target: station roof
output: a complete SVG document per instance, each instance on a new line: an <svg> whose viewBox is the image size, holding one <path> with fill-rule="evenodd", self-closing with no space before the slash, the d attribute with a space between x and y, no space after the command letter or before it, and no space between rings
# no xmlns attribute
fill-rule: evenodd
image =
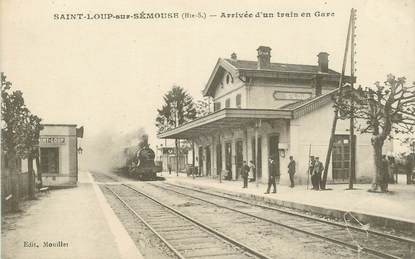
<svg viewBox="0 0 415 259"><path fill-rule="evenodd" d="M213 96L216 88L222 77L226 72L230 73L233 77L245 77L252 78L261 77L259 78L290 79L296 78L310 80L316 77L316 75L324 76L324 80L338 82L339 78L341 74L333 70L329 69L327 73L319 72L319 67L315 65L290 64L286 63L270 63L270 67L259 69L257 67L258 61L238 60L219 58L215 66L203 91L203 96ZM344 81L349 81L351 80L350 76L344 76Z"/></svg>
<svg viewBox="0 0 415 259"><path fill-rule="evenodd" d="M291 114L289 110L246 109L229 108L225 108L192 121L158 135L159 138L181 138L185 139L207 134L217 131L222 131L227 129L242 128L252 123L257 119L291 119Z"/></svg>
<svg viewBox="0 0 415 259"><path fill-rule="evenodd" d="M269 68L267 68L267 70L283 72L288 72L309 73L319 73L319 69L318 65L291 64L285 63L270 63ZM261 71L262 70L258 70L257 65L258 67L258 62L256 61L240 60L225 59L225 60L230 63L238 69L247 70ZM338 75L341 74L333 70L329 69L328 74Z"/></svg>
<svg viewBox="0 0 415 259"><path fill-rule="evenodd" d="M316 110L332 101L332 97L339 89L335 89L322 95L314 98L303 100L284 106L279 109L250 109L228 108L223 109L194 120L173 129L164 132L157 135L158 138L185 139L189 139L203 135L208 135L212 133L231 129L244 128L249 126L253 126L256 120L260 119L264 121L270 120L281 119L289 120L298 118Z"/></svg>

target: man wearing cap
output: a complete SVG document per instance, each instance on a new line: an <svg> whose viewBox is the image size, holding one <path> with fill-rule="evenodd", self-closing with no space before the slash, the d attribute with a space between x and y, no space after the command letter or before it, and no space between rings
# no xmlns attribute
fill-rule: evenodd
<svg viewBox="0 0 415 259"><path fill-rule="evenodd" d="M321 161L319 161L319 157L315 157L315 161L313 173L314 179L314 184L313 189L318 190L320 189L321 181L321 174L324 169L324 167Z"/></svg>
<svg viewBox="0 0 415 259"><path fill-rule="evenodd" d="M271 193L276 193L276 180L279 175L277 171L277 166L276 162L273 158L269 158L268 162L269 164L269 170L268 185L267 190L265 193L265 194L269 194L270 192L271 186L273 186L273 192Z"/></svg>
<svg viewBox="0 0 415 259"><path fill-rule="evenodd" d="M248 188L248 177L250 168L247 164L246 161L243 161L243 165L241 169L241 173L243 178L243 188Z"/></svg>

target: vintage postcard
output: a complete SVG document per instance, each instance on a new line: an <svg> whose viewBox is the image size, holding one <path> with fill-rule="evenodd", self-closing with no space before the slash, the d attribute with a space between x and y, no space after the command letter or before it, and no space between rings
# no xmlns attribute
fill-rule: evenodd
<svg viewBox="0 0 415 259"><path fill-rule="evenodd" d="M411 0L329 0L201 1L179 0L68 1L0 0L1 139L1 259L38 259L78 258L91 259L144 258L415 258L415 2Z"/></svg>

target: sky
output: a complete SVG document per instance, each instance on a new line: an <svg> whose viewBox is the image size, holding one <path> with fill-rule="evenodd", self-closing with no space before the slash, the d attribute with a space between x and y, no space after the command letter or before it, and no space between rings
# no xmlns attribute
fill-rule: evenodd
<svg viewBox="0 0 415 259"><path fill-rule="evenodd" d="M388 73L407 77L410 84L415 78L415 1L407 0L318 1L168 1L113 0L109 1L77 0L70 1L48 0L43 1L27 0L0 0L0 69L13 84L13 88L22 90L26 103L32 112L42 118L44 123L73 123L85 126L85 143L97 136L124 135L142 128L149 134L150 142L153 146L164 142L156 139L155 117L162 104L162 96L175 84L183 87L196 99L201 99L201 93L219 57L229 57L232 52L237 53L239 59L256 60L256 48L260 45L270 46L272 50L272 62L276 62L313 65L317 63L317 54L321 51L329 52L329 67L340 72L344 50L349 16L352 7L357 9L356 48L357 84L371 85L376 81L383 81ZM309 12L313 14L317 11L334 13L334 17L247 19L225 19L217 17L205 19L173 20L54 20L54 14L77 13L137 13L142 12L199 12L221 16L222 12L228 13L243 12Z"/></svg>

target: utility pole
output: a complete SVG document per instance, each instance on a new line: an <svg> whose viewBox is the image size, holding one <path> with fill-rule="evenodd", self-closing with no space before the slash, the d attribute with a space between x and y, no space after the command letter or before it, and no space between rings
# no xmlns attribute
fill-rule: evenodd
<svg viewBox="0 0 415 259"><path fill-rule="evenodd" d="M350 132L349 139L349 151L350 155L349 168L349 190L353 189L353 185L355 178L355 149L354 126L354 103L353 98L350 98L351 102L351 112L350 117L349 134ZM357 9L352 9L352 15L351 22L352 20L351 29L351 80L351 94L353 94L354 86L355 61L354 57L355 55L355 31L356 25L355 27L356 13Z"/></svg>
<svg viewBox="0 0 415 259"><path fill-rule="evenodd" d="M328 172L328 167L329 167L332 150L334 144L334 140L337 123L339 116L337 107L334 110L334 116L329 143L329 144L325 161L323 176L323 178L321 182L321 189L326 189L327 176ZM353 10L355 9L352 9L350 15L348 30L346 41L344 56L343 61L342 72L340 76L339 85L339 95L340 97L342 91L343 85L343 79L345 72L347 60L350 38L351 31L351 27L353 15Z"/></svg>
<svg viewBox="0 0 415 259"><path fill-rule="evenodd" d="M176 174L178 177L179 173L179 139L175 139L176 149ZM175 123L176 129L179 125L178 108L178 104L176 101L175 106Z"/></svg>

